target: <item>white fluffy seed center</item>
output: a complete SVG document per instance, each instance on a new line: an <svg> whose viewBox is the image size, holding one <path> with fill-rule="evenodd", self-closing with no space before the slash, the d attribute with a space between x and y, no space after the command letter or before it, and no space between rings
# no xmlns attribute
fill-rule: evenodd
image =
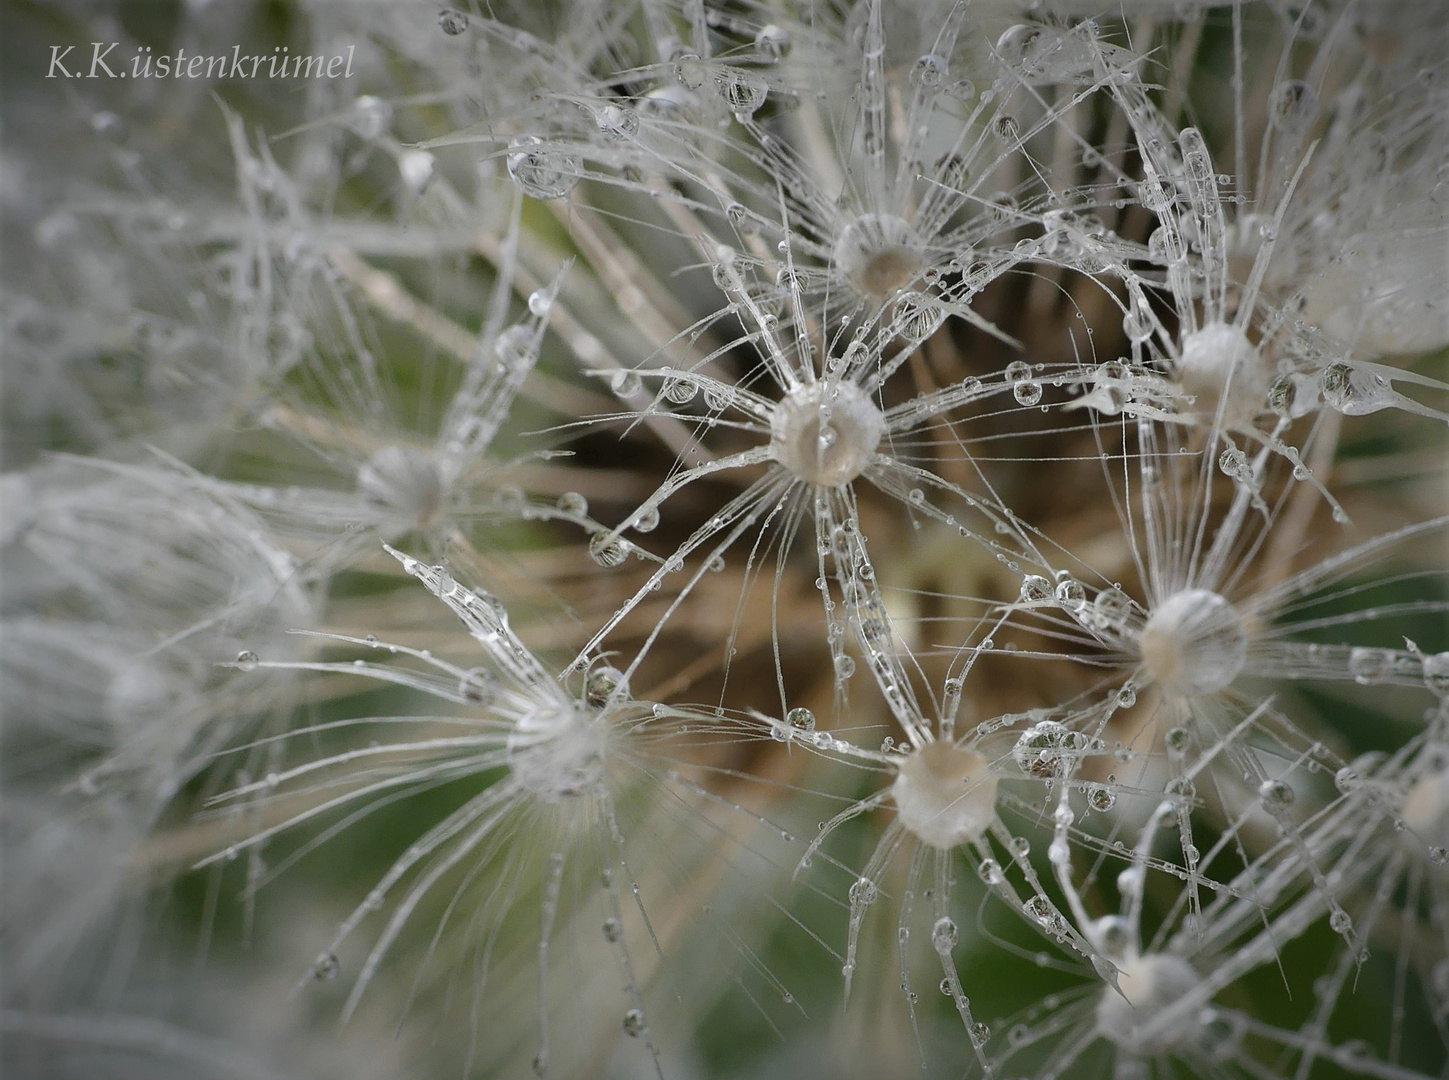
<svg viewBox="0 0 1449 1080"><path fill-rule="evenodd" d="M833 251L835 266L860 293L879 300L886 299L915 280L923 266L923 259L911 227L906 221L892 215L866 214L852 221L842 229Z"/></svg>
<svg viewBox="0 0 1449 1080"><path fill-rule="evenodd" d="M1266 406L1269 373L1257 350L1240 328L1225 323L1212 323L1184 337L1177 367L1180 385L1194 399L1193 412L1210 420L1222 412L1222 428L1239 429L1247 426Z"/></svg>
<svg viewBox="0 0 1449 1080"><path fill-rule="evenodd" d="M1213 693L1230 685L1244 667L1249 640L1241 618L1232 604L1216 593L1201 589L1189 589L1170 595L1151 611L1138 639L1139 654L1148 674L1167 693L1185 697L1194 697Z"/></svg>
<svg viewBox="0 0 1449 1080"><path fill-rule="evenodd" d="M802 480L831 488L849 483L861 474L873 458L886 429L885 418L874 402L853 383L816 383L802 385L778 403L771 418L771 450L773 458Z"/></svg>
<svg viewBox="0 0 1449 1080"><path fill-rule="evenodd" d="M902 762L892 788L892 795L902 824L926 844L945 851L983 836L995 818L997 779L989 770L987 758L975 751L946 741L934 741L916 750Z"/></svg>
<svg viewBox="0 0 1449 1080"><path fill-rule="evenodd" d="M1118 1046L1135 1054L1157 1054L1183 1046L1197 1037L1201 1026L1193 1012L1164 1027L1154 1024L1156 1018L1198 987L1201 981L1195 970L1182 958L1168 954L1149 954L1127 962L1118 969L1118 989L1105 987L1096 1010L1097 1025L1102 1035Z"/></svg>
<svg viewBox="0 0 1449 1080"><path fill-rule="evenodd" d="M396 536L409 531L425 529L441 510L444 494L444 483L434 459L424 451L389 445L377 451L357 471L357 491L365 501L381 511L385 519L382 523L384 533Z"/></svg>
<svg viewBox="0 0 1449 1080"><path fill-rule="evenodd" d="M509 735L506 747L507 762L514 777L523 787L548 803L588 794L603 778L607 725L594 712L578 704L531 715L521 720Z"/></svg>
<svg viewBox="0 0 1449 1080"><path fill-rule="evenodd" d="M1414 844L1432 847L1449 847L1449 768L1422 778L1409 787L1402 806L1401 816L1408 834L1413 837Z"/></svg>

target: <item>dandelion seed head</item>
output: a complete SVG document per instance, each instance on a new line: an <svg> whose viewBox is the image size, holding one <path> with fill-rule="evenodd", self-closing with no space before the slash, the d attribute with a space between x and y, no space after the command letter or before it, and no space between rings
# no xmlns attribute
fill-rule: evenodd
<svg viewBox="0 0 1449 1080"><path fill-rule="evenodd" d="M771 450L773 458L801 480L826 487L837 487L852 482L868 467L885 432L885 417L867 394L851 382L829 381L803 384L786 395L775 407L771 416Z"/></svg>
<svg viewBox="0 0 1449 1080"><path fill-rule="evenodd" d="M1422 513L1442 456L1386 411L1445 420L1440 356L1404 356L1446 343L1442 19L1409 0L1217 6L1198 0L981 4L679 2L550 6L505 2L418 10L307 4L291 46L358 40L355 88L224 110L238 199L187 191L183 148L120 98L84 101L75 125L126 173L166 158L166 175L118 190L86 156L48 172L86 182L51 200L26 165L17 192L21 272L0 311L44 389L6 398L19 458L54 449L96 453L118 480L71 485L40 470L0 480L5 576L5 712L50 738L65 772L38 803L61 836L113 804L136 808L64 857L119 883L127 865L219 834L214 895L251 894L348 830L357 851L406 830L406 846L323 948L295 952L300 985L336 977L423 1020L479 1032L462 1073L584 1075L621 1045L640 1074L738 1039L721 972L795 1048L821 1029L773 1023L817 966L882 1004L898 987L911 1021L871 1007L855 1072L896 1076L915 1041L929 1071L953 1009L927 1007L908 944L929 944L960 1023L946 1068L981 1076L1176 1073L1413 1075L1444 1044L1441 868L1449 857L1449 770L1442 755L1447 655L1381 647L1405 630L1442 650L1429 620L1446 606L1426 544L1370 570L1382 549L1315 526L1331 510L1386 538ZM996 915L1025 917L1023 1013L992 1032L975 1018L998 994ZM845 950L783 893L791 867L850 886ZM1354 723L1272 684L1329 682L1384 718L1437 698L1423 725ZM378 535L417 545L400 559L467 627L432 625L371 551ZM1367 1041L1335 1046L1361 974L1398 989ZM70 915L16 927L28 963L90 929ZM51 747L18 742L7 784L50 785L28 767ZM899 951L862 932L872 906L895 906ZM1326 922L1338 960L1290 944ZM359 677L389 685L360 716L349 699ZM1282 1009L1266 993L1275 959L1296 1000ZM971 863L990 895L951 895ZM379 937L366 959L342 944L371 926ZM152 446L177 460L163 471L133 466ZM36 907L69 892L38 874ZM812 863L845 822L855 835Z"/></svg>
<svg viewBox="0 0 1449 1080"><path fill-rule="evenodd" d="M1420 844L1430 847L1449 847L1449 765L1441 770L1422 777L1410 786L1404 797L1400 813L1407 833L1411 835L1416 846Z"/></svg>
<svg viewBox="0 0 1449 1080"><path fill-rule="evenodd" d="M1120 1048L1134 1054L1155 1054L1173 1051L1193 1042L1198 1037L1201 1025L1195 1014L1185 1014L1179 1022L1160 1028L1155 1022L1157 1018L1199 987L1202 981L1191 965L1181 957L1164 953L1150 953L1125 962L1117 971L1118 989L1104 987L1096 1012L1097 1030Z"/></svg>
<svg viewBox="0 0 1449 1080"><path fill-rule="evenodd" d="M1423 656L1421 660L1423 677L1426 687L1441 699L1449 698L1449 652L1441 652Z"/></svg>
<svg viewBox="0 0 1449 1080"><path fill-rule="evenodd" d="M1184 697L1194 697L1213 693L1230 685L1244 667L1249 642L1242 618L1233 605L1217 593L1203 589L1188 589L1172 594L1152 609L1136 640L1139 654L1148 674L1165 692Z"/></svg>
<svg viewBox="0 0 1449 1080"><path fill-rule="evenodd" d="M393 445L381 448L370 456L357 470L357 490L362 499L381 514L384 539L393 539L409 531L426 529L439 513L444 501L444 482L435 459L425 451Z"/></svg>
<svg viewBox="0 0 1449 1080"><path fill-rule="evenodd" d="M971 748L942 740L925 743L901 761L891 791L902 824L926 844L944 851L980 839L994 820L997 780L984 756Z"/></svg>
<svg viewBox="0 0 1449 1080"><path fill-rule="evenodd" d="M1221 410L1223 429L1246 428L1264 408L1268 390L1269 374L1259 353L1239 327L1216 321L1184 336L1176 370L1178 378L1184 390L1195 398L1194 409L1197 414L1211 418Z"/></svg>
<svg viewBox="0 0 1449 1080"><path fill-rule="evenodd" d="M115 673L108 682L104 696L107 714L116 723L123 724L135 718L148 718L163 714L172 704L176 695L176 688L157 665L137 662L127 665Z"/></svg>
<svg viewBox="0 0 1449 1080"><path fill-rule="evenodd" d="M885 300L917 279L925 264L919 241L909 223L895 215L870 213L852 220L841 231L834 246L833 259L836 268L861 295L878 300Z"/></svg>
<svg viewBox="0 0 1449 1080"><path fill-rule="evenodd" d="M587 794L601 783L604 775L608 730L607 718L586 704L559 702L552 708L534 709L521 718L507 738L507 762L513 776L525 789L546 802L554 803Z"/></svg>

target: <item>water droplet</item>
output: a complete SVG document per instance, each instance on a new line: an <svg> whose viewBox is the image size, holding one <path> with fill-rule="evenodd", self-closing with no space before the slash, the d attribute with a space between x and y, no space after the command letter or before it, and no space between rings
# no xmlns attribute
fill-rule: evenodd
<svg viewBox="0 0 1449 1080"><path fill-rule="evenodd" d="M439 26L447 36L458 36L467 30L469 23L467 14L456 9L449 8L441 10L437 20Z"/></svg>
<svg viewBox="0 0 1449 1080"><path fill-rule="evenodd" d="M613 698L627 694L627 684L623 672L611 666L603 666L593 669L588 675L585 682L585 699L589 705L598 708L605 706Z"/></svg>
<svg viewBox="0 0 1449 1080"><path fill-rule="evenodd" d="M1098 812L1105 812L1112 809L1116 801L1116 795L1110 788L1103 786L1095 786L1088 790L1087 800L1090 807Z"/></svg>
<svg viewBox="0 0 1449 1080"><path fill-rule="evenodd" d="M259 664L259 658L255 652L248 650L242 650L237 655L235 663L238 668L243 671L252 671L256 670Z"/></svg>
<svg viewBox="0 0 1449 1080"><path fill-rule="evenodd" d="M391 104L372 95L363 95L355 100L352 107L352 127L365 139L376 139L390 126L393 113Z"/></svg>
<svg viewBox="0 0 1449 1080"><path fill-rule="evenodd" d="M1286 80L1273 87L1269 102L1270 115L1274 126L1288 136L1303 135L1312 125L1318 114L1319 104L1318 95L1311 85L1301 80Z"/></svg>
<svg viewBox="0 0 1449 1080"><path fill-rule="evenodd" d="M1071 612L1080 608L1085 604L1085 590L1082 584L1074 579L1068 577L1058 582L1054 591L1056 602Z"/></svg>
<svg viewBox="0 0 1449 1080"><path fill-rule="evenodd" d="M579 492L569 491L560 496L557 501L557 509L563 513L576 516L588 515L589 505L587 498Z"/></svg>
<svg viewBox="0 0 1449 1080"><path fill-rule="evenodd" d="M689 403L696 396L697 388L696 384L689 379L681 378L671 378L664 382L662 393L665 399L672 403L681 405Z"/></svg>
<svg viewBox="0 0 1449 1080"><path fill-rule="evenodd" d="M506 328L499 333L494 345L494 353L501 367L507 372L518 372L530 365L535 357L535 330L526 324L518 324Z"/></svg>
<svg viewBox="0 0 1449 1080"><path fill-rule="evenodd" d="M1029 24L1019 24L1010 27L999 36L995 46L996 53L1005 63L1015 66L1021 66L1027 59L1042 36L1043 28Z"/></svg>
<svg viewBox="0 0 1449 1080"><path fill-rule="evenodd" d="M709 66L697 53L685 52L678 55L674 63L675 76L679 83L690 90L697 90L705 86L709 73Z"/></svg>
<svg viewBox="0 0 1449 1080"><path fill-rule="evenodd" d="M622 927L620 921L616 918L610 917L603 922L602 929L603 935L606 941L614 944L620 940L622 933Z"/></svg>
<svg viewBox="0 0 1449 1080"><path fill-rule="evenodd" d="M638 373L632 370L625 369L613 372L610 377L609 383L611 390L618 396L625 399L632 397L642 389L642 380Z"/></svg>
<svg viewBox="0 0 1449 1080"><path fill-rule="evenodd" d="M1361 370L1341 362L1330 365L1320 376L1320 387L1324 400L1335 410L1350 416L1364 415L1384 409L1394 404L1398 397L1384 377L1371 370Z"/></svg>
<svg viewBox="0 0 1449 1080"><path fill-rule="evenodd" d="M533 136L525 136L514 140L507 158L507 170L510 177L525 195L537 199L545 200L563 197L571 191L579 179L581 164L577 158L564 152L546 147L542 140Z"/></svg>
<svg viewBox="0 0 1449 1080"><path fill-rule="evenodd" d="M1051 582L1044 578L1036 575L1027 575L1023 580L1020 586L1019 595L1022 602L1029 603L1040 603L1050 600L1053 596L1053 588Z"/></svg>
<svg viewBox="0 0 1449 1080"><path fill-rule="evenodd" d="M646 1026L643 1012L639 1009L633 1008L625 1012L622 1023L624 1032L631 1037L639 1037L645 1032Z"/></svg>
<svg viewBox="0 0 1449 1080"><path fill-rule="evenodd" d="M415 149L405 151L399 155L398 162L399 173L405 185L413 192L421 191L433 175L435 164L434 155L426 151Z"/></svg>
<svg viewBox="0 0 1449 1080"><path fill-rule="evenodd" d="M948 916L943 916L934 923L932 931L932 944L938 953L948 953L955 949L959 940L959 931L956 923Z"/></svg>
<svg viewBox="0 0 1449 1080"><path fill-rule="evenodd" d="M803 707L794 707L787 712L785 719L790 728L797 732L806 733L814 731L816 726L816 717L810 709Z"/></svg>
<svg viewBox="0 0 1449 1080"><path fill-rule="evenodd" d="M590 558L597 564L606 568L614 568L623 564L628 556L628 545L623 539L607 533L598 533L591 538L588 548Z"/></svg>
<svg viewBox="0 0 1449 1080"><path fill-rule="evenodd" d="M599 110L595 118L596 126L600 132L613 139L624 139L638 134L640 123L639 114L632 108L611 104Z"/></svg>
<svg viewBox="0 0 1449 1080"><path fill-rule="evenodd" d="M1355 647L1350 650L1348 661L1348 670L1354 681L1360 684L1369 684L1386 680L1393 674L1393 654L1389 650L1373 648Z"/></svg>
<svg viewBox="0 0 1449 1080"><path fill-rule="evenodd" d="M874 903L878 895L878 888L870 878L860 877L850 887L848 891L849 899L853 905L860 907L867 906Z"/></svg>
<svg viewBox="0 0 1449 1080"><path fill-rule="evenodd" d="M1061 918L1046 897L1038 893L1030 897L1025 901L1023 906L1027 915L1043 926L1050 927L1058 923Z"/></svg>
<svg viewBox="0 0 1449 1080"><path fill-rule="evenodd" d="M1293 788L1281 779L1269 779L1260 785L1258 791L1259 797L1265 808L1270 811L1279 811L1285 809L1293 803L1296 794Z"/></svg>
<svg viewBox="0 0 1449 1080"><path fill-rule="evenodd" d="M1020 126L1015 117L1009 114L1003 113L995 118L992 123L992 131L1002 140L1009 143L1015 143L1019 137Z"/></svg>
<svg viewBox="0 0 1449 1080"><path fill-rule="evenodd" d="M1190 731L1184 727L1175 727L1168 730L1164 735L1164 742L1169 759L1180 760L1186 756L1191 746L1192 739Z"/></svg>
<svg viewBox="0 0 1449 1080"><path fill-rule="evenodd" d="M920 57L914 64L910 74L911 80L921 86L929 88L939 86L947 73L948 67L947 61L941 57L931 54L927 54Z"/></svg>
<svg viewBox="0 0 1449 1080"><path fill-rule="evenodd" d="M1428 689L1441 698L1449 697L1449 651L1423 656L1421 661L1423 681Z"/></svg>
<svg viewBox="0 0 1449 1080"><path fill-rule="evenodd" d="M647 505L637 512L632 521L631 528L638 533L648 533L657 528L660 522L660 512L657 506Z"/></svg>
<svg viewBox="0 0 1449 1080"><path fill-rule="evenodd" d="M1343 794L1350 794L1362 784L1362 774L1350 764L1336 770L1334 780L1336 788Z"/></svg>
<svg viewBox="0 0 1449 1080"><path fill-rule="evenodd" d="M790 48L791 39L787 30L771 22L756 32L754 40L755 49L762 58L771 61L777 61L783 58Z"/></svg>
<svg viewBox="0 0 1449 1080"><path fill-rule="evenodd" d="M920 292L908 292L901 295L896 303L893 320L893 324L901 335L911 340L922 341L930 337L941 327L946 315L944 309L928 294Z"/></svg>
<svg viewBox="0 0 1449 1080"><path fill-rule="evenodd" d="M763 78L747 70L732 67L720 70L715 76L717 90L731 112L742 122L749 119L764 103L768 94L768 86Z"/></svg>
<svg viewBox="0 0 1449 1080"><path fill-rule="evenodd" d="M1013 758L1025 775L1046 778L1067 775L1074 766L1081 750L1085 748L1086 738L1058 722L1047 720L1034 724L1020 735L1012 752Z"/></svg>
<svg viewBox="0 0 1449 1080"><path fill-rule="evenodd" d="M314 978L319 981L329 981L335 979L340 972L340 962L337 956L330 952L323 952L314 963L313 972Z"/></svg>

